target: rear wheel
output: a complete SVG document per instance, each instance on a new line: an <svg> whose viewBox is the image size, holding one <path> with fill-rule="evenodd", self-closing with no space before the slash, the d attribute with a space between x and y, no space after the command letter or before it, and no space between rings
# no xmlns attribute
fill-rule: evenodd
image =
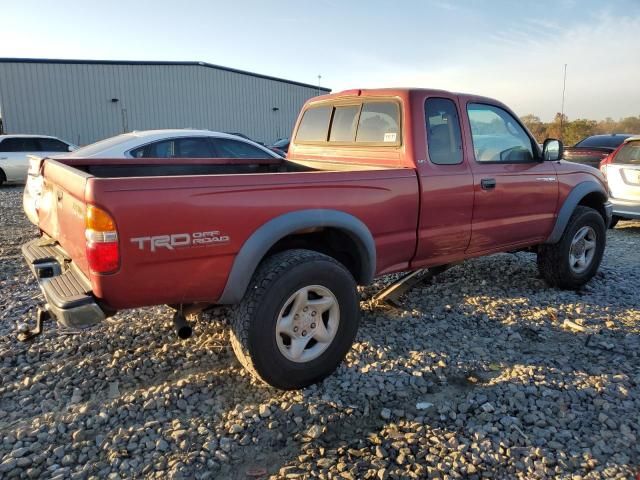
<svg viewBox="0 0 640 480"><path fill-rule="evenodd" d="M350 348L357 332L359 320L359 309L355 281L347 269L333 258L313 251L297 249L278 253L264 261L257 270L241 303L234 308L232 315L232 345L237 358L250 373L267 384L283 389L294 389L301 388L322 380L336 369Z"/></svg>
<svg viewBox="0 0 640 480"><path fill-rule="evenodd" d="M544 279L552 286L568 289L575 289L585 284L594 276L601 262L606 242L606 232L605 223L601 215L594 209L582 206L578 206L571 217L559 242L551 245L541 245L538 250L538 268Z"/></svg>
<svg viewBox="0 0 640 480"><path fill-rule="evenodd" d="M0 186L2 186L6 180L6 176L3 170L1 168L0 171Z"/></svg>

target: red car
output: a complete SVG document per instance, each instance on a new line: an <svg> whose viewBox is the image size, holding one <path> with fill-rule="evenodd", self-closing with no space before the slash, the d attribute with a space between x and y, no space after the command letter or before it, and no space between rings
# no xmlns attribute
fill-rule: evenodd
<svg viewBox="0 0 640 480"><path fill-rule="evenodd" d="M51 314L63 325L89 326L120 309L168 303L177 309L176 321L182 332L188 331L182 314L214 304L232 304L232 345L240 361L260 380L283 389L298 388L318 381L335 370L349 349L358 329L359 308L357 288L384 274L441 266L486 254L524 249L537 252L540 272L550 285L575 289L590 280L600 266L611 209L600 171L560 160L563 145L557 140L546 140L542 151L514 113L500 102L484 97L421 89L352 90L314 98L306 103L295 126L287 159L47 159L38 167L44 178L43 194L38 201L38 225L43 235L22 247L25 257L40 282Z"/></svg>
<svg viewBox="0 0 640 480"><path fill-rule="evenodd" d="M594 135L584 138L573 146L564 148L564 152L563 159L565 160L590 166L594 168L598 168L602 160L615 150L627 139L634 136L630 134L603 134L599 135Z"/></svg>

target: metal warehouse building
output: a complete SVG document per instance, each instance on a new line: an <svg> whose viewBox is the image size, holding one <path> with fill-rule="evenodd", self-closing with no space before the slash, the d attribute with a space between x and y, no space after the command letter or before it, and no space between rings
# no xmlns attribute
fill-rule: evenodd
<svg viewBox="0 0 640 480"><path fill-rule="evenodd" d="M155 62L23 59L1 58L0 63L0 112L4 133L17 133L53 135L77 144L82 145L128 131L163 128L193 128L242 133L253 139L267 143L289 136L302 104L311 97L329 92L326 88L200 62Z"/></svg>

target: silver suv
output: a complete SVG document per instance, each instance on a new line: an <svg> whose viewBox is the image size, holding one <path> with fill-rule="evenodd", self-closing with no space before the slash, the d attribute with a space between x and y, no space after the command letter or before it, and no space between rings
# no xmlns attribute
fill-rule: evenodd
<svg viewBox="0 0 640 480"><path fill-rule="evenodd" d="M640 219L640 136L627 138L622 145L602 161L600 168L607 180L610 194L610 200L613 205L613 217L609 228L613 228L620 219Z"/></svg>

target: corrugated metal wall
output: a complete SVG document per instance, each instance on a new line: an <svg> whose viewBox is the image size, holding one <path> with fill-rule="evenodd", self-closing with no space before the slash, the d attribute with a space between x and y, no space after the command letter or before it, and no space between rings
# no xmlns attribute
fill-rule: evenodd
<svg viewBox="0 0 640 480"><path fill-rule="evenodd" d="M53 135L80 145L86 144L127 131L161 128L197 128L242 133L258 141L271 142L281 137L289 136L301 106L309 98L318 95L317 88L200 65L170 64L10 62L0 60L0 109L6 133L25 133Z"/></svg>

